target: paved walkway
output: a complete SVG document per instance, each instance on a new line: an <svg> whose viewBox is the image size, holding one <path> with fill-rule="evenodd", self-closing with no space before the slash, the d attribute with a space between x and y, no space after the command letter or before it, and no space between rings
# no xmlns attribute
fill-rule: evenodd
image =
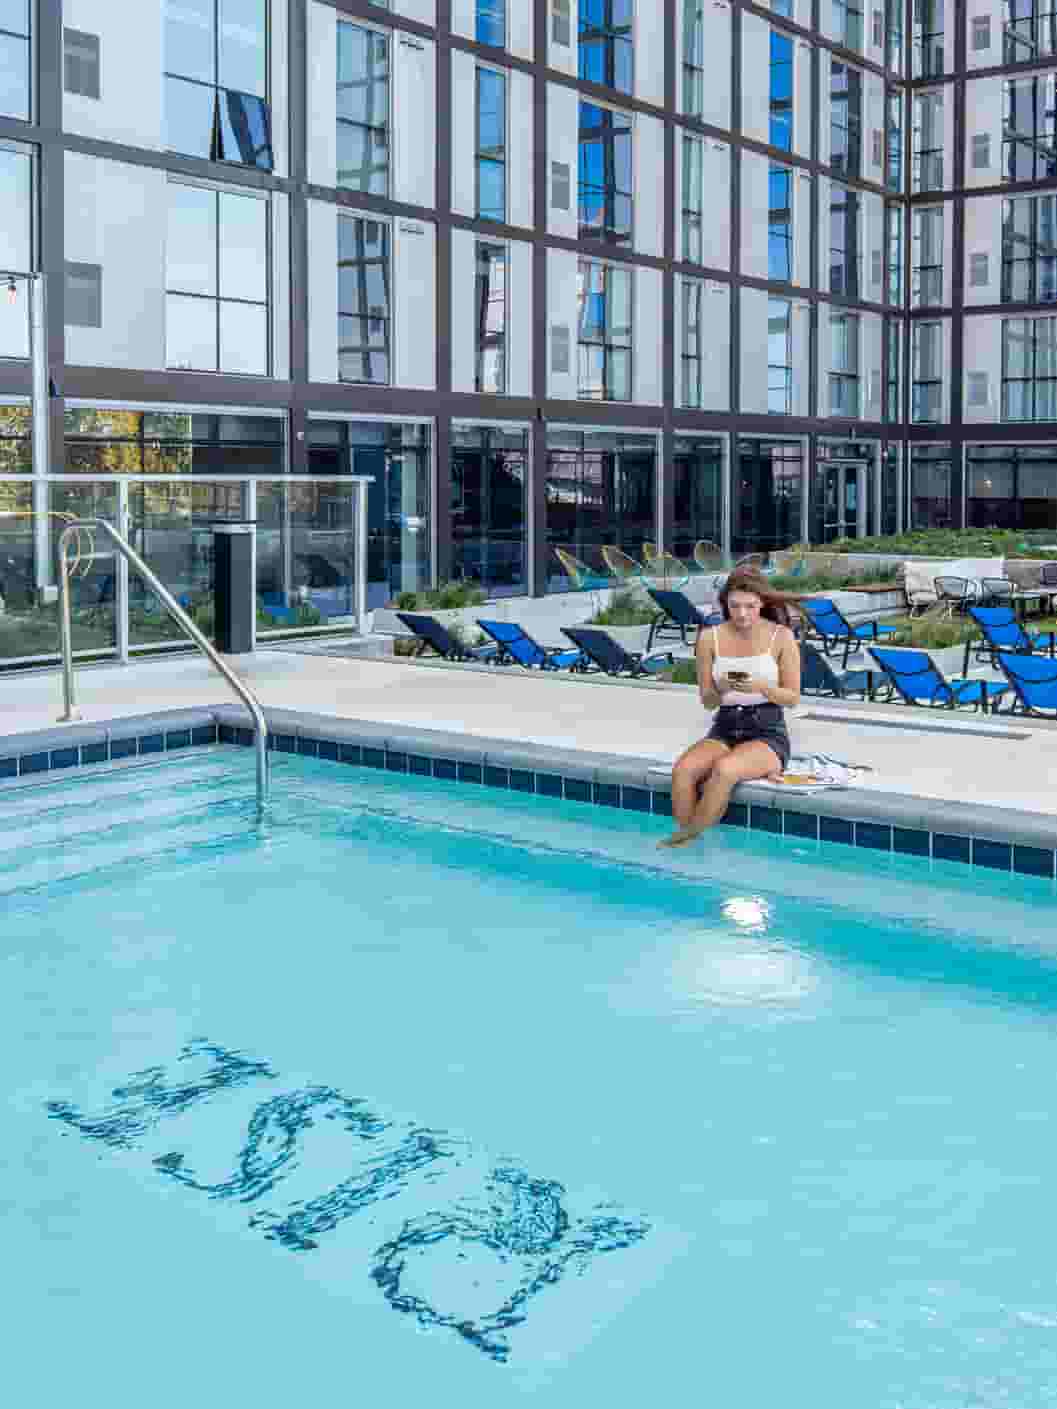
<svg viewBox="0 0 1057 1409"><path fill-rule="evenodd" d="M378 722L406 724L608 754L626 754L669 762L689 743L705 734L708 721L691 688L625 683L595 677L549 676L513 670L324 656L266 649L236 666L268 706ZM796 751L823 751L874 768L872 787L926 798L1012 807L1057 817L1057 730L1044 723L936 712L806 699L789 721ZM80 668L76 677L84 719L98 721L187 705L216 704L227 700L228 689L202 658L185 656L121 667ZM61 708L61 677L55 671L0 679L0 736L53 727Z"/></svg>

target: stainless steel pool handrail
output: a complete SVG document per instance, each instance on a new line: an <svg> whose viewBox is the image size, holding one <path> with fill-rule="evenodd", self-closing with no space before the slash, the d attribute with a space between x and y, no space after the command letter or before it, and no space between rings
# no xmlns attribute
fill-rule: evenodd
<svg viewBox="0 0 1057 1409"><path fill-rule="evenodd" d="M257 797L259 806L264 804L269 790L268 728L260 702L253 691L229 668L215 648L176 601L142 558L110 523L102 519L84 519L69 523L60 534L57 545L58 571L60 587L60 629L65 711L59 718L61 722L72 722L82 717L76 703L73 669L69 579L66 549L71 536L82 530L100 529L106 533L116 549L154 592L173 619L205 655L247 708L253 718L255 737Z"/></svg>

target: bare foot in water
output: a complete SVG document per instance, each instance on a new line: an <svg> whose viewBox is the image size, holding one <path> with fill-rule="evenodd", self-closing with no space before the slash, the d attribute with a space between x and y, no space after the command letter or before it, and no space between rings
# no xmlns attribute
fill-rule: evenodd
<svg viewBox="0 0 1057 1409"><path fill-rule="evenodd" d="M657 842L658 847L665 847L670 848L680 846L700 836L701 830L692 828L682 828Z"/></svg>

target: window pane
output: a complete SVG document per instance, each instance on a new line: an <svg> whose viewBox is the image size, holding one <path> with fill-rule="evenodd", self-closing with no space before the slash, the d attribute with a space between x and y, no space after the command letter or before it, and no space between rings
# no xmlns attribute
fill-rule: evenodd
<svg viewBox="0 0 1057 1409"><path fill-rule="evenodd" d="M388 124L388 37L352 24L342 23L338 25L337 110L338 117L375 126L383 126Z"/></svg>
<svg viewBox="0 0 1057 1409"><path fill-rule="evenodd" d="M267 300L267 227L268 205L265 200L220 192L219 198L220 240L220 294L222 298L254 300L262 303Z"/></svg>
<svg viewBox="0 0 1057 1409"><path fill-rule="evenodd" d="M506 217L505 184L505 163L488 160L481 158L478 162L478 214L480 218L504 221Z"/></svg>
<svg viewBox="0 0 1057 1409"><path fill-rule="evenodd" d="M1026 320L1008 320L1004 325L1003 354L1003 377L1026 377L1031 375L1031 356L1030 327Z"/></svg>
<svg viewBox="0 0 1057 1409"><path fill-rule="evenodd" d="M27 122L30 115L29 75L29 56L30 50L29 41L0 33L0 114Z"/></svg>
<svg viewBox="0 0 1057 1409"><path fill-rule="evenodd" d="M168 73L211 83L215 82L214 0L167 0L165 11L165 69Z"/></svg>
<svg viewBox="0 0 1057 1409"><path fill-rule="evenodd" d="M476 37L478 42L499 47L505 47L505 0L477 0Z"/></svg>
<svg viewBox="0 0 1057 1409"><path fill-rule="evenodd" d="M505 153L505 81L502 76L489 70L477 69L478 91L478 150L483 154L500 157Z"/></svg>
<svg viewBox="0 0 1057 1409"><path fill-rule="evenodd" d="M167 287L170 291L216 295L217 225L217 194L212 191L171 182L168 188L169 210L167 241Z"/></svg>
<svg viewBox="0 0 1057 1409"><path fill-rule="evenodd" d="M267 92L266 75L266 0L219 0L219 83L225 87L264 98Z"/></svg>
<svg viewBox="0 0 1057 1409"><path fill-rule="evenodd" d="M268 370L268 335L266 307L245 304L220 302L220 370L227 373L265 376Z"/></svg>
<svg viewBox="0 0 1057 1409"><path fill-rule="evenodd" d="M217 305L212 299L184 297L170 294L167 298L166 343L166 363L170 369L217 371Z"/></svg>
<svg viewBox="0 0 1057 1409"><path fill-rule="evenodd" d="M631 401L631 349L610 348L606 358L607 377L607 399L619 401Z"/></svg>
<svg viewBox="0 0 1057 1409"><path fill-rule="evenodd" d="M19 34L28 35L30 31L30 0L0 0L0 28Z"/></svg>
<svg viewBox="0 0 1057 1409"><path fill-rule="evenodd" d="M270 110L262 98L228 90L218 94L221 125L221 151L217 154L222 159L270 171L273 166L270 123Z"/></svg>
<svg viewBox="0 0 1057 1409"><path fill-rule="evenodd" d="M579 349L579 397L586 399L596 399L600 400L604 398L604 369L605 353L602 347L580 343Z"/></svg>
<svg viewBox="0 0 1057 1409"><path fill-rule="evenodd" d="M339 121L337 128L337 186L383 196L388 195L388 173L389 157L387 133L382 129L370 128Z"/></svg>
<svg viewBox="0 0 1057 1409"><path fill-rule="evenodd" d="M1057 377L1057 319L1034 319L1035 339L1035 365L1034 374L1037 379Z"/></svg>
<svg viewBox="0 0 1057 1409"><path fill-rule="evenodd" d="M32 161L28 155L0 149L0 268L14 272L29 272L32 266L31 247L32 175Z"/></svg>
<svg viewBox="0 0 1057 1409"><path fill-rule="evenodd" d="M382 319L338 317L339 380L385 384L389 382L388 329L387 324Z"/></svg>
<svg viewBox="0 0 1057 1409"><path fill-rule="evenodd" d="M0 358L29 358L29 316L28 289L25 283L19 282L16 286L18 295L12 302L5 293L0 294Z"/></svg>
<svg viewBox="0 0 1057 1409"><path fill-rule="evenodd" d="M630 348L632 333L631 283L630 272L610 269L607 274L608 298L607 318L609 338L613 343L626 345Z"/></svg>
<svg viewBox="0 0 1057 1409"><path fill-rule="evenodd" d="M209 159L211 155L215 105L215 92L213 88L175 78L166 78L165 102L166 140L168 148L177 152Z"/></svg>

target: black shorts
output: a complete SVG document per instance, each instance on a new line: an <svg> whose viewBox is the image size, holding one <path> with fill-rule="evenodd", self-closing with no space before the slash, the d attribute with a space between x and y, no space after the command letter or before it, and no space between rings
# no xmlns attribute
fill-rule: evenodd
<svg viewBox="0 0 1057 1409"><path fill-rule="evenodd" d="M725 743L732 747L745 742L761 741L767 744L779 758L783 769L787 765L791 752L791 745L782 708L774 703L741 706L721 706L718 710L708 737Z"/></svg>

